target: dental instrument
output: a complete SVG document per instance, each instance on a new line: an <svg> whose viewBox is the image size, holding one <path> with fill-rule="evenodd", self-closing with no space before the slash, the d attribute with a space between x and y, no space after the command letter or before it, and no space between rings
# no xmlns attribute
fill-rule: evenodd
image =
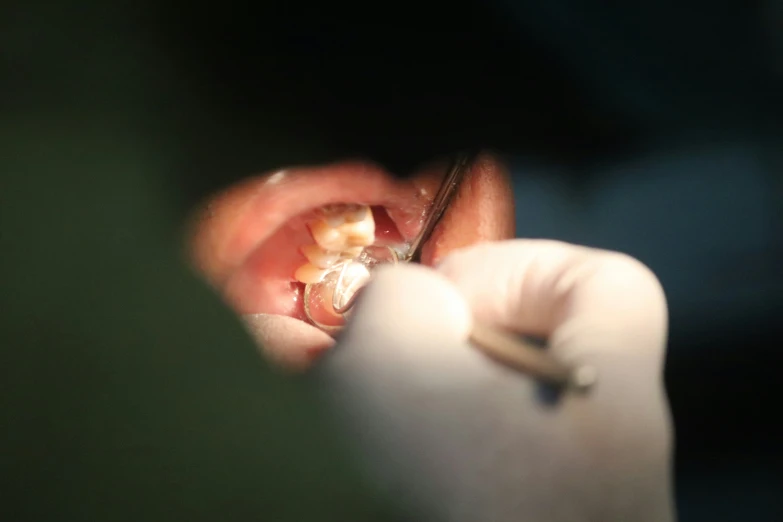
<svg viewBox="0 0 783 522"><path fill-rule="evenodd" d="M560 361L544 350L533 345L521 336L481 323L474 323L469 339L472 345L491 358L521 372L529 375L551 386L583 392L588 391L597 381L597 372L592 366L584 365L573 366ZM475 161L477 153L466 153L458 156L451 165L432 203L422 228L411 243L408 252L393 261L420 263L423 246L431 236L453 199L463 180ZM346 264L341 268L335 288L342 288L347 285L346 291L333 293L332 304L334 311L339 314L345 314L354 306L364 285L369 281L369 270L361 276L350 279L349 272L354 264Z"/></svg>

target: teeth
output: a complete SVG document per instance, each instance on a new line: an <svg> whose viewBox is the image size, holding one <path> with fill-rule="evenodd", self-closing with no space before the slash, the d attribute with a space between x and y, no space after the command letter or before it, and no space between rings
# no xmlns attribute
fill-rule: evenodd
<svg viewBox="0 0 783 522"><path fill-rule="evenodd" d="M294 275L295 279L305 284L314 284L323 280L324 278L330 271L329 269L321 269L309 263L306 263L297 269Z"/></svg>
<svg viewBox="0 0 783 522"><path fill-rule="evenodd" d="M340 260L348 260L353 259L357 257L361 254L364 249L364 246L358 246L354 247L350 247L340 253Z"/></svg>
<svg viewBox="0 0 783 522"><path fill-rule="evenodd" d="M372 219L372 216L369 207L365 205L354 205L354 208L348 209L345 214L345 220L350 223L360 222L366 220L368 216ZM373 224L374 226L374 219Z"/></svg>
<svg viewBox="0 0 783 522"><path fill-rule="evenodd" d="M370 245L375 242L375 223L369 208L365 206L358 208L342 206L339 214L335 208L319 211L320 218L309 224L310 231L316 243L324 250L341 252L353 247L362 247Z"/></svg>
<svg viewBox="0 0 783 522"><path fill-rule="evenodd" d="M295 271L295 278L302 283L311 284L321 282L329 272L338 268L346 262L359 256L366 246L372 245L375 241L375 223L369 207L365 205L349 204L340 204L321 207L315 211L317 219L307 224L316 244L301 247L301 252L308 261Z"/></svg>
<svg viewBox="0 0 783 522"><path fill-rule="evenodd" d="M327 269L332 267L335 263L343 258L343 253L338 251L327 251L315 244L312 244L301 247L301 251L309 263L321 269Z"/></svg>
<svg viewBox="0 0 783 522"><path fill-rule="evenodd" d="M346 239L348 247L369 246L375 242L375 224L371 214L367 213L365 218L359 221L350 222L345 224L340 228L347 228Z"/></svg>
<svg viewBox="0 0 783 522"><path fill-rule="evenodd" d="M323 220L319 220L309 224L309 228L312 236L316 243L323 249L331 251L342 251L346 246L345 237L340 228L331 226Z"/></svg>
<svg viewBox="0 0 783 522"><path fill-rule="evenodd" d="M332 227L336 228L347 222L352 223L362 221L366 217L369 212L369 207L365 205L355 204L330 204L316 209L314 213Z"/></svg>

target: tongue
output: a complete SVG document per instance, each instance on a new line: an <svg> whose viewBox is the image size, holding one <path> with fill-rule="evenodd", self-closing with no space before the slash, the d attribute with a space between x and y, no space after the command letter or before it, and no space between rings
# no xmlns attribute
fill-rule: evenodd
<svg viewBox="0 0 783 522"><path fill-rule="evenodd" d="M304 216L314 209L330 203L360 203L384 207L394 225L385 227L408 241L419 231L425 212L432 200L445 170L443 165L435 165L406 180L399 180L369 163L344 163L318 168L296 168L246 180L213 197L205 209L193 222L191 252L193 262L239 314L263 314L270 317L286 315L285 328L274 328L268 320L263 321L263 344L279 354L281 350L292 350L303 353L324 346L323 334L301 321L292 322L290 318L303 320L302 285L293 280L293 270L305 261L297 248L312 242L304 223ZM455 199L423 251L422 262L432 265L453 249L480 242L506 239L514 236L513 203L508 177L494 158L482 157L464 181ZM292 338L291 325L297 325L301 331Z"/></svg>

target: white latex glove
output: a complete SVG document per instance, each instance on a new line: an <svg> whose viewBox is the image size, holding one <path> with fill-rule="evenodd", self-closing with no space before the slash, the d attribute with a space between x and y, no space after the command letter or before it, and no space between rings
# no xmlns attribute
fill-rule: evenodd
<svg viewBox="0 0 783 522"><path fill-rule="evenodd" d="M420 266L401 266L383 269L365 291L344 335L316 372L343 429L346 442L358 452L372 478L409 508L415 520L490 522L619 521L658 522L674 520L671 492L671 424L661 376L667 332L666 300L659 282L648 269L628 256L551 241L515 240L474 246L452 254L435 270ZM585 397L568 393L553 401L534 380L489 359L466 342L472 318L549 340L550 351L562 361L588 363L599 370L599 382Z"/></svg>

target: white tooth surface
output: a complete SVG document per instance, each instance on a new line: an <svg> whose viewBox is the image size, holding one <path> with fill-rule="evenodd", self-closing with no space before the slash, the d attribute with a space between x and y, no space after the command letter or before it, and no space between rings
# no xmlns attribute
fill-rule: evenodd
<svg viewBox="0 0 783 522"><path fill-rule="evenodd" d="M369 210L366 205L354 204L327 204L315 210L316 215L333 227L338 227L346 222L355 222L364 219Z"/></svg>
<svg viewBox="0 0 783 522"><path fill-rule="evenodd" d="M357 257L361 254L364 249L364 246L357 246L355 247L350 247L346 249L340 253L340 257L342 260L353 259Z"/></svg>
<svg viewBox="0 0 783 522"><path fill-rule="evenodd" d="M342 258L342 252L338 251L329 251L325 250L316 244L302 246L301 251L309 263L321 269L331 268L336 262Z"/></svg>
<svg viewBox="0 0 783 522"><path fill-rule="evenodd" d="M314 284L320 282L330 270L328 269L321 269L309 263L306 263L297 269L294 275L295 279L305 284Z"/></svg>
<svg viewBox="0 0 783 522"><path fill-rule="evenodd" d="M368 214L371 214L369 207L365 205L354 205L345 210L345 221L351 223L358 222L362 221L366 219Z"/></svg>
<svg viewBox="0 0 783 522"><path fill-rule="evenodd" d="M315 209L314 214L330 226L336 228L345 222L344 213L341 209L342 205L336 204L332 204L328 205L325 205L319 208Z"/></svg>
<svg viewBox="0 0 783 522"><path fill-rule="evenodd" d="M332 251L342 251L347 247L345 235L340 228L333 227L323 220L318 220L309 224L309 228L313 238L318 245L325 250Z"/></svg>
<svg viewBox="0 0 783 522"><path fill-rule="evenodd" d="M352 247L367 246L373 244L375 240L375 225L372 213L366 205L333 205L319 209L315 213L321 217L310 223L309 227L314 240L323 249L329 251L344 251Z"/></svg>
<svg viewBox="0 0 783 522"><path fill-rule="evenodd" d="M315 244L302 246L300 250L308 262L299 267L295 273L295 279L306 284L314 284L322 281L329 272L338 268L346 261L358 257L366 246L372 245L375 241L375 225L372 213L367 205L328 205L317 209L314 213L318 218L307 224Z"/></svg>
<svg viewBox="0 0 783 522"><path fill-rule="evenodd" d="M365 218L360 221L348 224L347 223L341 227L346 233L346 238L348 245L352 247L359 246L369 246L375 242L375 224L371 213L367 213Z"/></svg>

